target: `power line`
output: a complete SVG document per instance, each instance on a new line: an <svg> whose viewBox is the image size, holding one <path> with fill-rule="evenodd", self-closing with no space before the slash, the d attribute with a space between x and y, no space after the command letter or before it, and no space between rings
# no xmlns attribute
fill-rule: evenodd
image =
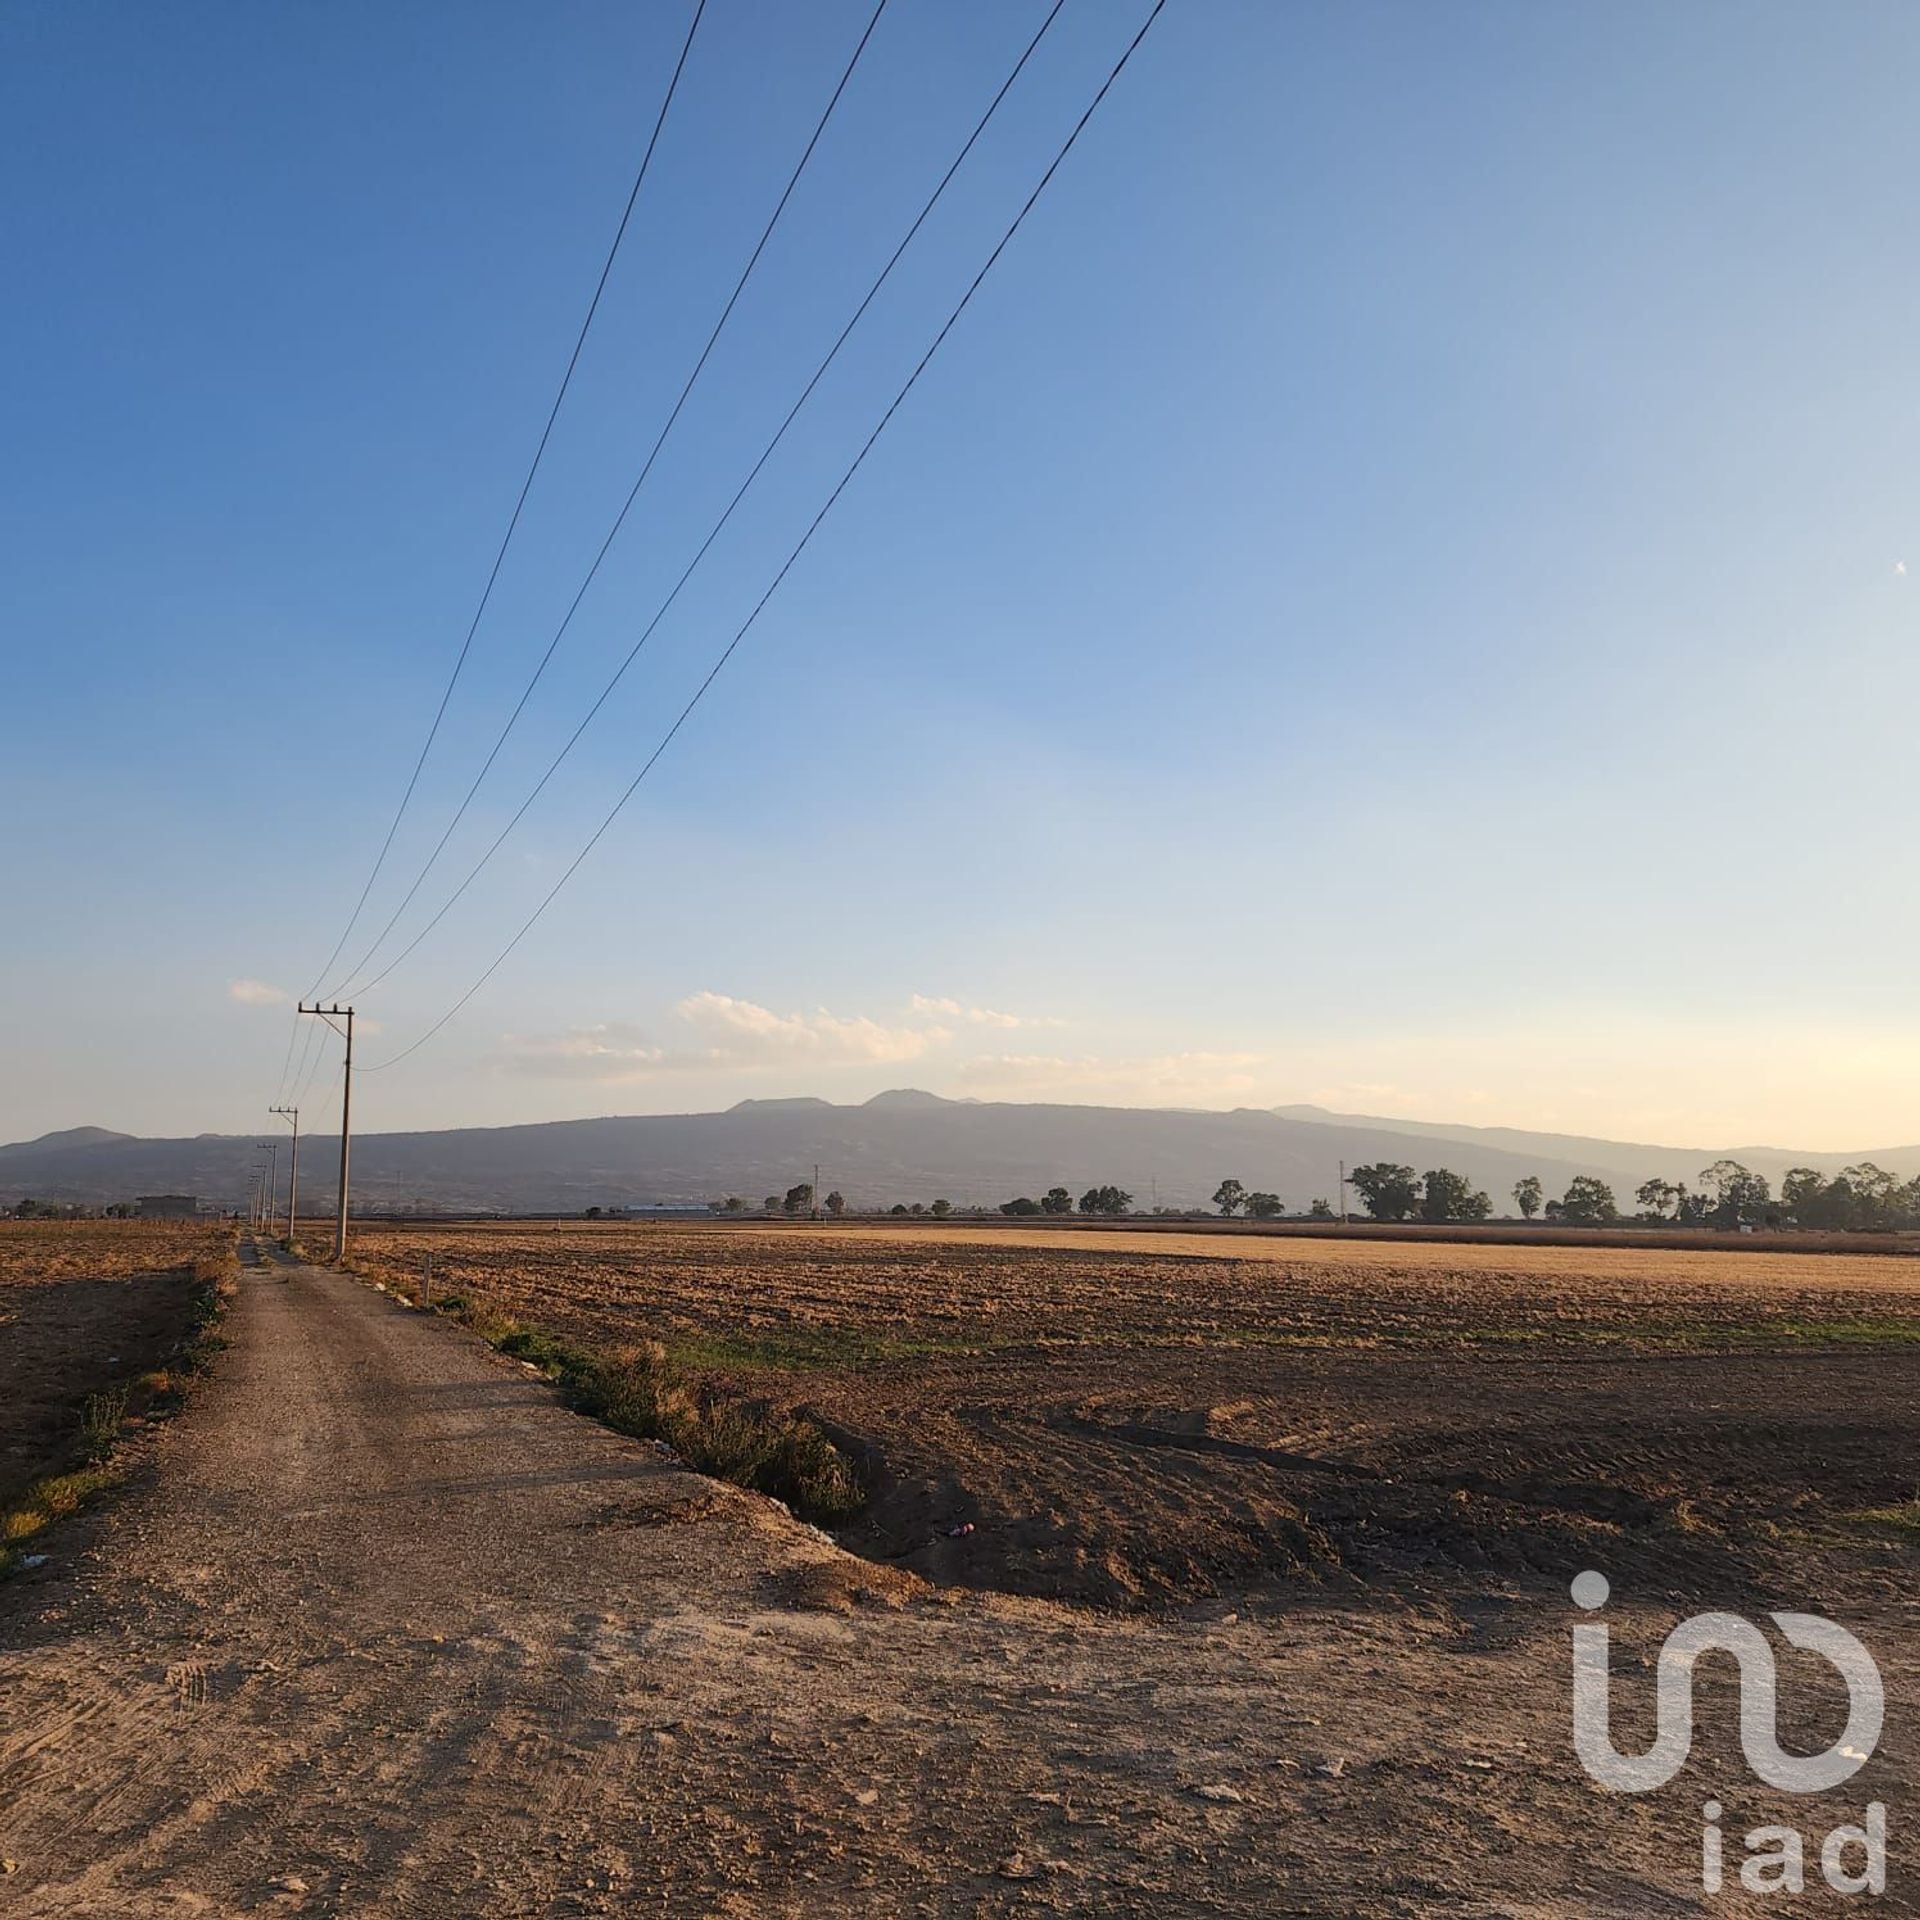
<svg viewBox="0 0 1920 1920"><path fill-rule="evenodd" d="M1154 0L1154 5L958 303L776 575L641 768L562 875L496 957L451 1007L406 1048L362 1072L378 1072L399 1063L428 1042L474 997L523 940L613 824L722 671L866 459L1046 189L1166 5L1166 0Z"/></svg>
<svg viewBox="0 0 1920 1920"><path fill-rule="evenodd" d="M557 650L635 504L763 254L854 73L889 1L879 1L724 307L572 601L475 778L427 860L382 930L335 990L342 991L365 970L420 889L482 785Z"/></svg>
<svg viewBox="0 0 1920 1920"><path fill-rule="evenodd" d="M297 1080L292 1090L292 1097L295 1102L304 1102L320 1075L325 1063L325 1049L314 1049L311 1065L306 1068L304 1077Z"/></svg>
<svg viewBox="0 0 1920 1920"><path fill-rule="evenodd" d="M288 1078L292 1066L295 1042L300 1033L302 1023L296 1015L289 1031L288 1040L281 1073L275 1095L276 1102L284 1096Z"/></svg>
<svg viewBox="0 0 1920 1920"><path fill-rule="evenodd" d="M350 979L352 992L364 995L385 980L435 929L483 871L559 769L646 645L761 473L936 206L1063 7L1064 0L1056 1L926 202L714 525L592 705L495 839L432 916L381 970L362 981L360 972L400 915L399 910ZM447 839L445 835L400 908L404 912ZM466 800L470 801L479 787L478 779ZM495 754L507 736L503 730Z"/></svg>
<svg viewBox="0 0 1920 1920"><path fill-rule="evenodd" d="M275 1101L286 1099L290 1086L299 1081L307 1067L312 1035L312 1029L295 1013L294 1018L294 1031L289 1037L287 1055ZM300 1038L301 1044L298 1065L294 1065L294 1042L296 1037Z"/></svg>
<svg viewBox="0 0 1920 1920"><path fill-rule="evenodd" d="M579 360L656 149L705 10L706 0L696 0L694 13L606 259L483 590L425 740L375 862L347 924L308 992L311 998L333 966L364 909L410 803L490 599Z"/></svg>

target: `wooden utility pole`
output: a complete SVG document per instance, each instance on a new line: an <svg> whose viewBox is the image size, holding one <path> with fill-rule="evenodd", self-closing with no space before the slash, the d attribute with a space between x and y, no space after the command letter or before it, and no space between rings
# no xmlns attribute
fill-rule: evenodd
<svg viewBox="0 0 1920 1920"><path fill-rule="evenodd" d="M342 1089L342 1106L335 1258L336 1263L344 1259L348 1237L352 1072L354 1008L335 1004L329 1007L298 1003L298 1013L319 1017L343 1037L345 1042L345 1060ZM344 1017L346 1024L344 1030L334 1024L335 1017Z"/></svg>
<svg viewBox="0 0 1920 1920"><path fill-rule="evenodd" d="M277 1198L277 1143L256 1143L256 1151L269 1154L270 1158L263 1172L262 1201L257 1224L263 1232L270 1228Z"/></svg>
<svg viewBox="0 0 1920 1920"><path fill-rule="evenodd" d="M290 1243L294 1236L297 1213L297 1181L299 1126L299 1107L295 1105L290 1107L272 1106L269 1113L291 1118L292 1132L287 1233Z"/></svg>

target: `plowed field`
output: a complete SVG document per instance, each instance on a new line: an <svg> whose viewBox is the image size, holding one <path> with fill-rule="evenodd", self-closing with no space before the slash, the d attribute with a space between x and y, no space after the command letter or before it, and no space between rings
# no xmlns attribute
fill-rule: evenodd
<svg viewBox="0 0 1920 1920"><path fill-rule="evenodd" d="M686 1364L732 1391L811 1411L863 1459L874 1497L843 1543L941 1582L1131 1609L1224 1593L1266 1597L1376 1585L1455 1586L1461 1574L1558 1581L1596 1562L1642 1580L1747 1598L1775 1589L1825 1591L1832 1577L1891 1578L1920 1465L1906 1413L1920 1389L1920 1261L1902 1255L1460 1245L944 1228L681 1226L391 1228L359 1234L355 1261L397 1286L415 1285L431 1250L437 1282L559 1332L613 1344L659 1338Z"/></svg>

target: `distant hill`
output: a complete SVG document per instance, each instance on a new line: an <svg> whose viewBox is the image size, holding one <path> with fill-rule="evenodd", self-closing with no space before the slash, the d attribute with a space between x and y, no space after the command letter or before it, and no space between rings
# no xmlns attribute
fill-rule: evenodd
<svg viewBox="0 0 1920 1920"><path fill-rule="evenodd" d="M135 1136L98 1127L82 1126L48 1133L25 1145L49 1149L79 1147L132 1140Z"/></svg>
<svg viewBox="0 0 1920 1920"><path fill-rule="evenodd" d="M598 1205L698 1202L735 1193L752 1203L810 1177L818 1162L823 1186L842 1190L855 1207L945 1197L957 1204L991 1204L1063 1183L1075 1193L1109 1181L1134 1191L1139 1204L1204 1205L1222 1176L1277 1192L1293 1208L1336 1193L1339 1166L1384 1158L1432 1164L1432 1143L1382 1126L1331 1126L1248 1109L1225 1113L957 1101L903 1088L851 1107L810 1099L744 1101L724 1113L592 1119L495 1128L357 1135L354 1142L355 1205L568 1210ZM100 1204L147 1192L191 1192L224 1205L241 1202L255 1173L255 1134L164 1140L118 1137L67 1144L56 1138L0 1148L0 1201L35 1198ZM1503 1202L1515 1178L1536 1170L1554 1189L1588 1166L1545 1162L1490 1147L1459 1149L1448 1160ZM301 1142L302 1193L317 1208L332 1197L338 1138L307 1136Z"/></svg>
<svg viewBox="0 0 1920 1920"><path fill-rule="evenodd" d="M1221 1112L955 1101L905 1088L850 1106L812 1098L742 1101L726 1112L579 1120L506 1127L357 1135L353 1145L356 1206L575 1211L590 1206L698 1203L735 1193L752 1204L813 1175L858 1207L946 1197L958 1205L991 1205L1061 1183L1075 1193L1110 1182L1132 1190L1139 1205L1205 1206L1223 1176L1278 1193L1290 1209L1335 1196L1339 1168L1380 1160L1454 1168L1485 1189L1504 1213L1515 1180L1536 1173L1554 1195L1577 1173L1608 1179L1628 1207L1634 1187L1651 1175L1692 1180L1722 1149L1657 1147L1495 1128L1453 1127L1299 1108ZM98 1205L155 1192L187 1192L222 1205L240 1205L256 1171L255 1134L151 1140L82 1127L0 1149L0 1203L31 1197ZM1779 1149L1736 1150L1734 1155L1776 1180L1788 1164L1834 1168L1866 1156L1904 1176L1920 1170L1920 1148L1852 1155L1791 1154ZM307 1135L301 1142L302 1198L317 1209L332 1201L338 1139Z"/></svg>

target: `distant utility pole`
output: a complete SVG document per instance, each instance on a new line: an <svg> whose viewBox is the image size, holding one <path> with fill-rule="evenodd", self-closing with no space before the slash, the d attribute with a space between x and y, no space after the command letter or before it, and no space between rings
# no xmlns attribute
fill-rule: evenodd
<svg viewBox="0 0 1920 1920"><path fill-rule="evenodd" d="M1343 1225L1350 1224L1347 1203L1347 1179L1344 1160L1339 1163L1339 1204L1340 1220Z"/></svg>
<svg viewBox="0 0 1920 1920"><path fill-rule="evenodd" d="M258 1224L263 1231L270 1227L277 1197L277 1154L278 1148L277 1143L256 1143L256 1151L270 1155L264 1175L264 1197Z"/></svg>
<svg viewBox="0 0 1920 1920"><path fill-rule="evenodd" d="M824 1213L823 1200L820 1189L820 1174L819 1163L814 1163L813 1178L811 1217L815 1220L821 1219Z"/></svg>
<svg viewBox="0 0 1920 1920"><path fill-rule="evenodd" d="M292 1241L295 1231L297 1203L297 1181L299 1126L299 1107L295 1105L290 1107L274 1106L269 1108L269 1113L290 1118L292 1129L288 1210L288 1240Z"/></svg>
<svg viewBox="0 0 1920 1920"><path fill-rule="evenodd" d="M344 1259L348 1240L352 1065L354 1008L335 1004L329 1007L297 1003L298 1013L322 1018L336 1033L343 1033L345 1044L345 1062L343 1080L336 1238L334 1257L337 1263ZM345 1017L345 1030L334 1025L335 1017Z"/></svg>

